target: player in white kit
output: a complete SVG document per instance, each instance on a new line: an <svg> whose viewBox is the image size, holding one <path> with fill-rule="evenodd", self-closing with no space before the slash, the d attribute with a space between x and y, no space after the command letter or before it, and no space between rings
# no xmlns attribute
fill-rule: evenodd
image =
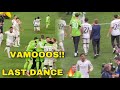
<svg viewBox="0 0 120 90"><path fill-rule="evenodd" d="M92 70L93 72L93 66L90 61L86 58L84 53L83 52L80 56L80 61L79 59L76 65L77 70L80 71L80 72L82 76L82 78L89 78L89 74Z"/></svg>
<svg viewBox="0 0 120 90"><path fill-rule="evenodd" d="M16 20L17 16L15 14L14 17L12 20L12 26Z"/></svg>
<svg viewBox="0 0 120 90"><path fill-rule="evenodd" d="M107 36L109 36L110 33L111 35L111 42L113 49L113 53L115 53L115 47L116 43L115 45L115 40L116 38L117 47L120 48L120 44L119 46L120 42L119 38L120 36L120 19L118 19L119 16L118 15L114 15L114 19L111 23L109 31Z"/></svg>
<svg viewBox="0 0 120 90"><path fill-rule="evenodd" d="M63 42L64 40L64 36L66 36L65 27L66 29L66 21L61 18L60 19L58 22L58 27L59 37L58 35L59 39L59 45L61 50L64 51L65 51Z"/></svg>
<svg viewBox="0 0 120 90"><path fill-rule="evenodd" d="M0 46L1 46L3 39L3 34L1 28L0 30Z"/></svg>
<svg viewBox="0 0 120 90"><path fill-rule="evenodd" d="M88 22L88 18L84 18L86 19L84 21L86 22L81 25L82 38L83 40L83 47L85 55L87 55L89 50L90 37L92 29L92 27Z"/></svg>
<svg viewBox="0 0 120 90"><path fill-rule="evenodd" d="M19 23L19 19L17 17L13 24L13 31L15 34L15 40L14 47L19 47L20 45L20 32L19 28L20 30Z"/></svg>
<svg viewBox="0 0 120 90"><path fill-rule="evenodd" d="M41 21L40 17L37 17L35 23L36 21L36 30L39 31L40 31L40 21Z"/></svg>
<svg viewBox="0 0 120 90"><path fill-rule="evenodd" d="M33 20L34 30L34 31L38 30L35 28L37 27L36 18Z"/></svg>
<svg viewBox="0 0 120 90"><path fill-rule="evenodd" d="M6 31L5 33L7 36L6 42L6 46L4 51L6 51L7 49L8 58L12 58L10 56L10 47L12 47L14 43L14 39L15 35L13 32L13 27L10 27L9 31Z"/></svg>

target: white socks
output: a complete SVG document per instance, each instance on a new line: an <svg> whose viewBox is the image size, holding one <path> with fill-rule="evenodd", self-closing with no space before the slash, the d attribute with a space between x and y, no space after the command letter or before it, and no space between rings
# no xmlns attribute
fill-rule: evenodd
<svg viewBox="0 0 120 90"><path fill-rule="evenodd" d="M20 37L18 37L17 45L20 46Z"/></svg>
<svg viewBox="0 0 120 90"><path fill-rule="evenodd" d="M83 44L83 48L86 55L87 53L87 45L85 44Z"/></svg>
<svg viewBox="0 0 120 90"><path fill-rule="evenodd" d="M86 55L87 54L89 50L89 44L83 44L83 48Z"/></svg>

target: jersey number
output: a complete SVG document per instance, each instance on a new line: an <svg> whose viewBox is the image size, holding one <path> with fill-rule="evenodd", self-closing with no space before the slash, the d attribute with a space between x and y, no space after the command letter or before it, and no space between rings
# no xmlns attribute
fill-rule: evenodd
<svg viewBox="0 0 120 90"><path fill-rule="evenodd" d="M89 27L84 27L84 33L88 33L89 29Z"/></svg>
<svg viewBox="0 0 120 90"><path fill-rule="evenodd" d="M64 29L64 25L62 24L58 24L60 30L63 30Z"/></svg>
<svg viewBox="0 0 120 90"><path fill-rule="evenodd" d="M78 23L74 22L72 25L72 28L78 28Z"/></svg>
<svg viewBox="0 0 120 90"><path fill-rule="evenodd" d="M115 30L119 29L120 25L120 24L115 24L113 27L114 31Z"/></svg>

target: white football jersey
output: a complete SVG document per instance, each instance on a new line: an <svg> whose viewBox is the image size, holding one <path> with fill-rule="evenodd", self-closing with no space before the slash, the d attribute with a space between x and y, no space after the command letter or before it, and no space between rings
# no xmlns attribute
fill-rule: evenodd
<svg viewBox="0 0 120 90"><path fill-rule="evenodd" d="M40 24L40 20L42 19L36 19L36 21L35 21L38 27Z"/></svg>
<svg viewBox="0 0 120 90"><path fill-rule="evenodd" d="M14 18L12 21L12 24L13 26L16 21Z"/></svg>
<svg viewBox="0 0 120 90"><path fill-rule="evenodd" d="M58 23L58 28L61 33L64 33L64 30L66 25L66 21L64 20L59 20Z"/></svg>
<svg viewBox="0 0 120 90"><path fill-rule="evenodd" d="M92 26L88 23L84 23L80 26L84 29L82 30L83 34L83 37L81 38L90 38L90 31L92 31Z"/></svg>
<svg viewBox="0 0 120 90"><path fill-rule="evenodd" d="M76 66L78 70L78 72L79 70L82 75L82 78L89 78L89 72L88 74L89 67L92 68L93 68L93 66L89 60L86 60L83 62L80 60L79 59L76 65Z"/></svg>
<svg viewBox="0 0 120 90"><path fill-rule="evenodd" d="M19 31L19 25L15 20L13 24L13 29Z"/></svg>
<svg viewBox="0 0 120 90"><path fill-rule="evenodd" d="M10 33L10 31L6 31L5 33L7 36L7 41L14 41L15 34L14 33Z"/></svg>
<svg viewBox="0 0 120 90"><path fill-rule="evenodd" d="M36 20L34 20L33 23L34 26L37 26Z"/></svg>
<svg viewBox="0 0 120 90"><path fill-rule="evenodd" d="M120 19L116 19L112 21L111 24L112 30L111 35L114 36L120 35Z"/></svg>

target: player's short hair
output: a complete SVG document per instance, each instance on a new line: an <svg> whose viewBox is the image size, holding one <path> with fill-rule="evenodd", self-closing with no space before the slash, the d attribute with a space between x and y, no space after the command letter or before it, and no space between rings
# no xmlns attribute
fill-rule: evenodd
<svg viewBox="0 0 120 90"><path fill-rule="evenodd" d="M50 16L49 13L48 16Z"/></svg>
<svg viewBox="0 0 120 90"><path fill-rule="evenodd" d="M72 66L76 66L76 64L72 64Z"/></svg>
<svg viewBox="0 0 120 90"><path fill-rule="evenodd" d="M12 27L8 28L10 29L14 28Z"/></svg>
<svg viewBox="0 0 120 90"><path fill-rule="evenodd" d="M38 20L40 17L37 17Z"/></svg>
<svg viewBox="0 0 120 90"><path fill-rule="evenodd" d="M94 23L97 24L99 23L97 18L96 20L95 18Z"/></svg>
<svg viewBox="0 0 120 90"><path fill-rule="evenodd" d="M90 20L87 18L85 18L85 22L88 22Z"/></svg>
<svg viewBox="0 0 120 90"><path fill-rule="evenodd" d="M118 15L114 15L114 18L118 18Z"/></svg>
<svg viewBox="0 0 120 90"><path fill-rule="evenodd" d="M80 56L85 55L85 53L81 53Z"/></svg>
<svg viewBox="0 0 120 90"><path fill-rule="evenodd" d="M75 17L79 17L79 13L75 13Z"/></svg>
<svg viewBox="0 0 120 90"><path fill-rule="evenodd" d="M49 38L51 37L46 37L46 39Z"/></svg>
<svg viewBox="0 0 120 90"><path fill-rule="evenodd" d="M41 39L44 39L44 35L41 35Z"/></svg>
<svg viewBox="0 0 120 90"><path fill-rule="evenodd" d="M18 17L17 17L16 20L20 18Z"/></svg>
<svg viewBox="0 0 120 90"><path fill-rule="evenodd" d="M34 37L34 40L39 39L36 37Z"/></svg>

